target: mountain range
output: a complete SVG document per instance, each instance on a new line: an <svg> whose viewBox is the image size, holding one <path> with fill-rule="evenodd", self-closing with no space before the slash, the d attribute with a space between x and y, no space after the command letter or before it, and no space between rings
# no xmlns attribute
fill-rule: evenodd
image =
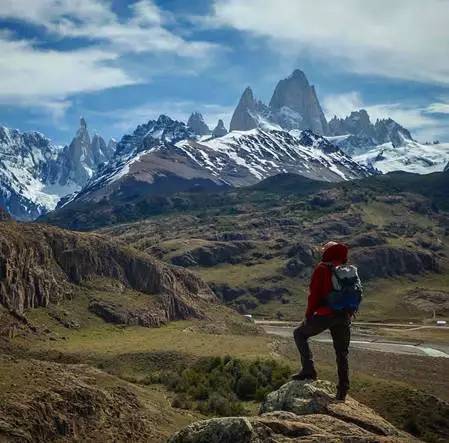
<svg viewBox="0 0 449 443"><path fill-rule="evenodd" d="M382 172L401 170L423 173L443 170L449 157L449 144L423 145L414 140L410 132L392 119L382 119L372 123L366 110L357 110L345 118L334 117L328 122L323 112L314 86L310 85L303 71L295 70L290 76L278 82L268 105L257 99L249 86L245 89L233 113L228 131L221 119L211 131L200 112L193 112L186 123L174 120L165 115L140 125L130 134L124 135L118 143L111 139L108 144L98 133L90 137L85 119L81 118L79 128L70 144L64 147L55 145L40 132L22 132L0 126L0 204L17 219L27 220L34 219L49 211L81 201L97 201L119 195L165 195L196 189L221 189L228 187L252 185L265 178L280 173L296 173L315 180L331 181L350 180Z"/></svg>
<svg viewBox="0 0 449 443"><path fill-rule="evenodd" d="M0 127L0 206L4 208L16 218L22 220L28 220L36 218L42 214L54 209L61 198L66 195L81 189L93 175L99 165L110 160L115 149L115 141L111 139L108 144L97 134L90 138L85 120L81 117L80 126L75 136L69 145L63 146L54 145L49 139L39 132L22 132L4 127Z"/></svg>

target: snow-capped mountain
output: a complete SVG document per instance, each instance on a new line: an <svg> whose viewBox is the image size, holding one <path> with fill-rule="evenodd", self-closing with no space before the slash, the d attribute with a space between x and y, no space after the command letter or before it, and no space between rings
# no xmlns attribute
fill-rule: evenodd
<svg viewBox="0 0 449 443"><path fill-rule="evenodd" d="M257 128L246 131L233 131L221 137L199 137L183 122L175 121L162 114L158 119L137 127L133 134L124 136L117 146L116 153L111 161L103 167L99 169L97 173L79 193L60 203L63 207L74 201L92 200L97 201L115 194L123 195L128 193L134 195L141 192L147 194L155 193L164 194L188 190L198 186L213 188L227 186L241 186L253 184L269 176L284 172L293 172L311 178L329 181L338 181L364 177L371 173L370 169L360 165L324 138L309 131L289 131Z"/></svg>
<svg viewBox="0 0 449 443"><path fill-rule="evenodd" d="M21 132L15 129L0 127L0 207L4 208L15 218L21 220L31 220L50 210L54 209L61 198L81 189L94 173L99 165L111 157L114 147L114 141L107 145L100 136L95 135L91 142L85 121L81 118L80 127L70 145L64 147L54 145L49 139L39 132Z"/></svg>
<svg viewBox="0 0 449 443"><path fill-rule="evenodd" d="M443 171L449 160L449 143L427 144L422 144L412 140L408 140L399 146L387 143L374 147L360 154L353 156L354 160L360 163L377 169L384 173L395 171L403 171L415 173L424 174Z"/></svg>
<svg viewBox="0 0 449 443"><path fill-rule="evenodd" d="M335 117L328 123L329 133L329 139L347 153L356 155L376 146L390 143L394 146L405 146L413 140L409 131L390 118L386 119L379 119L373 124L366 110L362 109L358 111L354 111L347 117L343 119Z"/></svg>
<svg viewBox="0 0 449 443"><path fill-rule="evenodd" d="M297 129L302 130L309 129L318 134L324 135L328 133L327 121L321 108L314 86L310 85L305 75L301 70L296 69L289 77L278 82L268 106L256 99L250 87L245 89L233 114L230 125L230 131L238 130L243 131L274 124L280 129L290 130Z"/></svg>

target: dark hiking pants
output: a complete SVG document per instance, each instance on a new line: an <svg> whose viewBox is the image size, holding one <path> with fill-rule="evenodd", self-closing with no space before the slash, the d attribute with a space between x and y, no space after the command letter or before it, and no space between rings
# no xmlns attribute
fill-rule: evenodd
<svg viewBox="0 0 449 443"><path fill-rule="evenodd" d="M314 375L315 371L312 352L309 346L308 339L313 336L317 335L329 328L331 334L336 355L339 384L339 388L346 390L349 389L348 355L350 339L350 328L351 324L350 317L346 314L342 314L330 317L316 315L307 320L304 320L294 331L294 336L295 342L301 356L301 360L304 373Z"/></svg>

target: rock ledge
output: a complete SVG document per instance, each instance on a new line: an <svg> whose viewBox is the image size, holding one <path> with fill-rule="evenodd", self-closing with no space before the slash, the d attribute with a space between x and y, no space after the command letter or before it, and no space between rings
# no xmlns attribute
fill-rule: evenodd
<svg viewBox="0 0 449 443"><path fill-rule="evenodd" d="M318 380L311 382L290 381L268 395L261 407L260 415L251 417L235 417L217 418L196 422L184 428L170 438L168 443L257 443L268 442L272 443L303 442L359 442L384 442L407 443L420 441L399 430L368 407L349 397L345 403L335 401L335 386L327 381Z"/></svg>

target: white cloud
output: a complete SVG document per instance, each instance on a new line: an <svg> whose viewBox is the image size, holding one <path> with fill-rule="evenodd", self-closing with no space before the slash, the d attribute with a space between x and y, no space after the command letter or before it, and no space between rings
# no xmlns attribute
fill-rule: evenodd
<svg viewBox="0 0 449 443"><path fill-rule="evenodd" d="M449 84L449 1L443 0L378 0L371 2L356 0L221 0L214 3L214 14L202 21L205 26L227 26L249 33L254 36L267 38L275 47L278 52L312 55L326 60L352 72L413 80Z"/></svg>
<svg viewBox="0 0 449 443"><path fill-rule="evenodd" d="M449 103L437 102L433 103L432 103L426 107L425 111L428 113L447 114L449 114Z"/></svg>
<svg viewBox="0 0 449 443"><path fill-rule="evenodd" d="M60 115L70 104L68 98L76 93L96 91L150 80L146 69L145 80L130 72L130 67L120 58L135 53L147 53L153 55L162 55L167 54L190 59L205 58L218 47L203 41L189 41L177 35L164 27L166 17L151 0L140 0L130 6L130 17L120 18L112 11L110 2L94 0L3 0L0 10L0 18L13 19L42 26L47 32L61 39L81 37L88 43L84 47L74 50L55 50L43 49L37 40L19 40L10 33L0 32L0 103L28 106L41 106L51 111L55 115ZM191 63L197 69L206 63Z"/></svg>
<svg viewBox="0 0 449 443"><path fill-rule="evenodd" d="M343 118L350 114L352 111L357 110L363 108L363 104L362 99L360 93L354 91L349 92L341 94L331 94L324 97L323 102L323 107L326 117L328 120L335 116Z"/></svg>

